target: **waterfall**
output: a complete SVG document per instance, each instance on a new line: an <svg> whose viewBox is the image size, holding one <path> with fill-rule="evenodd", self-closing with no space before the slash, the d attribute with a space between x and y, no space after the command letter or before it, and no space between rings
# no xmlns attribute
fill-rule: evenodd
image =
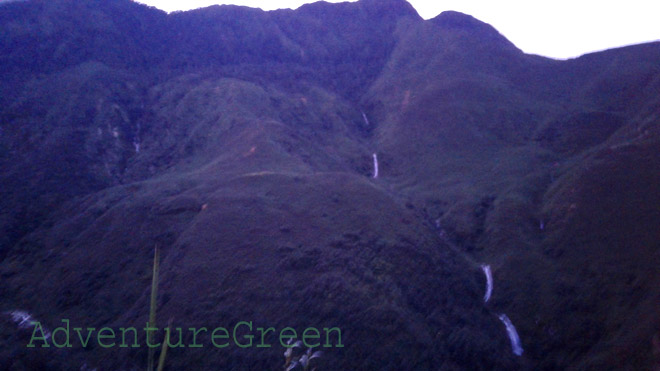
<svg viewBox="0 0 660 371"><path fill-rule="evenodd" d="M32 328L38 324L30 314L24 311L16 310L15 311L5 312L5 314L11 316L12 320L17 324L20 329L28 329ZM52 335L46 328L42 328L44 337L47 339Z"/></svg>
<svg viewBox="0 0 660 371"><path fill-rule="evenodd" d="M373 178L378 178L379 169L378 166L378 161L376 153L374 153L373 156L374 167L374 171Z"/></svg>
<svg viewBox="0 0 660 371"><path fill-rule="evenodd" d="M140 151L141 144L140 139L141 124L138 122L136 126L136 131L134 136L133 145L134 145L135 153L139 153Z"/></svg>
<svg viewBox="0 0 660 371"><path fill-rule="evenodd" d="M19 327L20 328L28 328L34 324L35 322L30 314L26 312L17 310L17 311L6 312L12 317L12 319Z"/></svg>
<svg viewBox="0 0 660 371"><path fill-rule="evenodd" d="M491 270L490 265L481 265L481 267L486 277L487 282L486 291L484 297L484 302L488 302L491 296L493 288L493 283L492 274Z"/></svg>
<svg viewBox="0 0 660 371"><path fill-rule="evenodd" d="M368 119L365 113L361 111L362 115L364 121L366 126L369 126L370 124Z"/></svg>
<svg viewBox="0 0 660 371"><path fill-rule="evenodd" d="M520 356L523 354L523 349L517 332L514 326L508 317L507 318L506 314L501 314L497 317L505 324L507 332L511 342L512 350L515 355Z"/></svg>

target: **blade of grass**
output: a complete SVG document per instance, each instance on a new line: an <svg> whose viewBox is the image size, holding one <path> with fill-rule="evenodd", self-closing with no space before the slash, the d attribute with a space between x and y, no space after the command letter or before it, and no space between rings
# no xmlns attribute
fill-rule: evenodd
<svg viewBox="0 0 660 371"><path fill-rule="evenodd" d="M157 371L163 371L166 357L167 350L169 346L169 343L172 319L170 319L168 323L168 325L164 341L163 342L160 355L158 364Z"/></svg>
<svg viewBox="0 0 660 371"><path fill-rule="evenodd" d="M152 279L151 295L150 304L150 309L148 327L155 327L156 321L157 294L158 286L159 260L159 250L158 245L155 246L154 257ZM153 371L154 367L154 348L149 347L148 354L148 371ZM153 336L153 331L149 331L147 337L148 335L148 344L152 344L154 335Z"/></svg>

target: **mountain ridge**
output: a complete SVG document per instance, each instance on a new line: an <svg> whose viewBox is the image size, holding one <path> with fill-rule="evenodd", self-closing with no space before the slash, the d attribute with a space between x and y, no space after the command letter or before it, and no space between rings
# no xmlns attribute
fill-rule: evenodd
<svg viewBox="0 0 660 371"><path fill-rule="evenodd" d="M263 326L340 326L348 346L330 350L317 360L322 369L462 369L651 368L659 362L653 350L660 328L654 309L660 294L655 266L660 262L657 204L660 92L660 42L632 46L560 61L524 54L489 25L458 12L446 12L425 22L405 0L306 5L296 10L265 11L240 7L213 7L171 14L128 1L28 1L0 6L0 176L4 197L0 198L0 266L2 311L25 310L53 329L62 317L84 326L138 326L146 320L152 247L162 247L160 314L185 326L208 326L250 319ZM30 334L3 317L0 362L18 368L80 369L80 365L120 369L139 368L145 358L140 349L25 349ZM170 349L167 363L174 368L273 368L285 363L277 347L267 351ZM499 317L503 312L516 325L525 353L514 355ZM491 265L495 288L489 302L484 304L482 263ZM374 178L372 155L379 159L379 178Z"/></svg>

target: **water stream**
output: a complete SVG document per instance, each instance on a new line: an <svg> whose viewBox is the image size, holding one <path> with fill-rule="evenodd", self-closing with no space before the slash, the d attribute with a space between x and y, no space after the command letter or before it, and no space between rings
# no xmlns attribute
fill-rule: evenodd
<svg viewBox="0 0 660 371"><path fill-rule="evenodd" d="M516 330L514 326L508 317L504 314L501 314L497 317L505 324L507 332L511 342L512 350L515 355L520 356L523 354L523 350L520 339Z"/></svg>

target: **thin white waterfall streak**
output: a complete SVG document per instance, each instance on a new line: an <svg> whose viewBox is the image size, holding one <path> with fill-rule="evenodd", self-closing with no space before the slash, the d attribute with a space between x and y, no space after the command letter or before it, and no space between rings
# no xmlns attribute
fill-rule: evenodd
<svg viewBox="0 0 660 371"><path fill-rule="evenodd" d="M15 311L5 312L6 314L10 315L13 321L17 324L19 328L24 329L30 329L37 325L39 321L35 321L33 317L28 313L24 311L16 310ZM43 334L47 340L51 335L50 331L42 327Z"/></svg>
<svg viewBox="0 0 660 371"><path fill-rule="evenodd" d="M140 139L141 124L138 122L136 126L136 131L133 142L134 148L136 153L139 153L140 151L141 144Z"/></svg>
<svg viewBox="0 0 660 371"><path fill-rule="evenodd" d="M500 314L499 319L505 324L507 332L511 342L512 350L515 355L520 356L523 354L523 349L517 332L514 326L508 317L504 314Z"/></svg>
<svg viewBox="0 0 660 371"><path fill-rule="evenodd" d="M35 322L30 314L26 312L17 310L15 311L7 312L12 318L12 319L19 327L20 328L28 328L35 323Z"/></svg>
<svg viewBox="0 0 660 371"><path fill-rule="evenodd" d="M493 288L493 280L490 265L481 265L481 267L486 277L487 282L485 295L484 296L484 302L488 302L491 296Z"/></svg>
<svg viewBox="0 0 660 371"><path fill-rule="evenodd" d="M377 155L375 152L373 155L374 169L373 179L374 178L378 178L379 171Z"/></svg>
<svg viewBox="0 0 660 371"><path fill-rule="evenodd" d="M360 112L362 113L362 116L366 126L369 126L370 124L368 119L365 113L364 112Z"/></svg>

